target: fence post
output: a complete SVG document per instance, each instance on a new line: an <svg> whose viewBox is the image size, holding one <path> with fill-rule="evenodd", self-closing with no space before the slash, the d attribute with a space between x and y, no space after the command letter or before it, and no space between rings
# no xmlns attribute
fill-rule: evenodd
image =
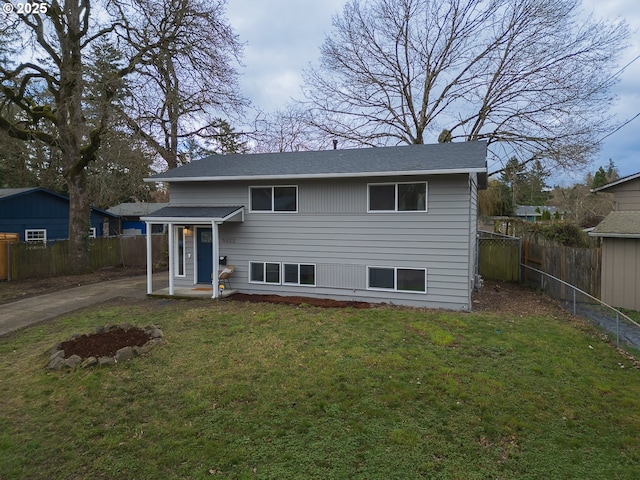
<svg viewBox="0 0 640 480"><path fill-rule="evenodd" d="M616 345L618 349L620 345L619 336L619 315L616 311Z"/></svg>
<svg viewBox="0 0 640 480"><path fill-rule="evenodd" d="M576 290L574 289L572 289L573 293L573 314L576 315Z"/></svg>

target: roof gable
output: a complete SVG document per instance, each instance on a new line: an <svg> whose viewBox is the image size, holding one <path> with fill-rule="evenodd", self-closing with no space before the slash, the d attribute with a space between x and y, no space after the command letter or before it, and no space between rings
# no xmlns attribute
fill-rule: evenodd
<svg viewBox="0 0 640 480"><path fill-rule="evenodd" d="M592 189L592 192L606 191L607 190L612 189L617 186L623 184L636 180L640 180L640 172L635 174L634 174L621 178L609 183L596 188Z"/></svg>
<svg viewBox="0 0 640 480"><path fill-rule="evenodd" d="M213 155L154 176L145 180L161 182L235 180L357 177L397 175L406 175L486 172L486 142L463 142L439 144L315 151L254 154Z"/></svg>

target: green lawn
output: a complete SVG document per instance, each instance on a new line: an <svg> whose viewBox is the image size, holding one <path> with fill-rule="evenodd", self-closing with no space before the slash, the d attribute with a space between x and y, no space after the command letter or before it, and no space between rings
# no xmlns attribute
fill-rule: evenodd
<svg viewBox="0 0 640 480"><path fill-rule="evenodd" d="M562 318L454 313L395 308L360 310L199 301L148 300L140 304L98 308L32 328L0 340L0 479L255 479L638 479L640 474L640 372L590 327ZM148 356L110 367L52 373L45 370L48 349L74 332L87 333L96 326L127 321L141 326L153 323L163 328L166 342Z"/></svg>

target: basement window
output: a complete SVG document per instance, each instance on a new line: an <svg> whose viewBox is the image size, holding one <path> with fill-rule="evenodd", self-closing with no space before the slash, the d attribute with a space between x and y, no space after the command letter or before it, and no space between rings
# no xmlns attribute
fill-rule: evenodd
<svg viewBox="0 0 640 480"><path fill-rule="evenodd" d="M373 290L385 290L420 293L426 293L426 269L422 269L394 267L367 267L367 288Z"/></svg>
<svg viewBox="0 0 640 480"><path fill-rule="evenodd" d="M250 262L249 275L249 279L250 283L280 284L280 263L266 262Z"/></svg>

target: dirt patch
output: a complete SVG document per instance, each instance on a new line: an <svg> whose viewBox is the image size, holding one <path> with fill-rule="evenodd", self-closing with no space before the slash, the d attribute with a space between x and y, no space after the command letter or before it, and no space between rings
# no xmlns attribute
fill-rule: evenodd
<svg viewBox="0 0 640 480"><path fill-rule="evenodd" d="M135 327L129 329L117 328L102 332L82 335L70 340L64 342L59 346L64 352L64 358L68 358L73 355L77 355L84 359L91 357L113 357L119 349L129 346L133 347L136 346L140 347L146 344L152 338L143 330Z"/></svg>
<svg viewBox="0 0 640 480"><path fill-rule="evenodd" d="M472 299L472 310L510 314L515 314L519 316L535 314L557 316L560 314L566 315L566 313L557 302L540 292L516 283L485 281L483 288L478 292L474 293Z"/></svg>

